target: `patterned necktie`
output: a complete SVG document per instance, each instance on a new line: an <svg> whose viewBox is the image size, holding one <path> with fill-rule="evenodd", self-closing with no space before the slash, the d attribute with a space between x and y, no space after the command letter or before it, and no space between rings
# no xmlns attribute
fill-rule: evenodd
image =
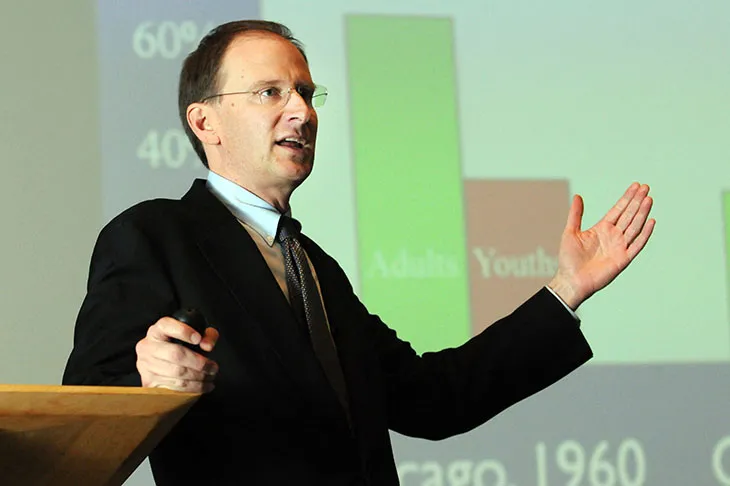
<svg viewBox="0 0 730 486"><path fill-rule="evenodd" d="M299 222L282 214L279 224L278 239L281 243L285 266L285 272L290 302L298 317L305 319L314 351L328 379L344 409L350 423L349 404L345 382L334 342L331 335L318 289L310 268L308 259L298 237L300 232L301 226Z"/></svg>

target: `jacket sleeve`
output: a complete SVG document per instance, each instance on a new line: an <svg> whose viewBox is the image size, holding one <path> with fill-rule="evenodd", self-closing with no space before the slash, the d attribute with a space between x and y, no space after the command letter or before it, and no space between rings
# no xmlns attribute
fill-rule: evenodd
<svg viewBox="0 0 730 486"><path fill-rule="evenodd" d="M176 309L176 298L161 256L148 237L131 223L114 221L103 229L96 243L92 257L86 295L76 321L73 349L68 360L63 377L63 385L141 386L141 380L136 368L136 343L145 336L148 328L160 317L168 314Z"/></svg>
<svg viewBox="0 0 730 486"><path fill-rule="evenodd" d="M480 425L513 404L553 384L588 360L592 353L575 320L548 290L543 288L508 316L496 322L461 346L419 356L408 343L402 340L375 316L370 316L370 327L385 381L389 428L405 435L436 440L466 432Z"/></svg>

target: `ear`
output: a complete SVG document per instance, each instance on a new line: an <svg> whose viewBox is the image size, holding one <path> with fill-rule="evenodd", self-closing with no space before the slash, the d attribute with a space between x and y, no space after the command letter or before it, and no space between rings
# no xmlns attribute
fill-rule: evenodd
<svg viewBox="0 0 730 486"><path fill-rule="evenodd" d="M215 115L210 106L203 103L193 103L188 106L186 114L188 124L197 137L203 144L214 145L220 144L220 138L216 133L214 127Z"/></svg>

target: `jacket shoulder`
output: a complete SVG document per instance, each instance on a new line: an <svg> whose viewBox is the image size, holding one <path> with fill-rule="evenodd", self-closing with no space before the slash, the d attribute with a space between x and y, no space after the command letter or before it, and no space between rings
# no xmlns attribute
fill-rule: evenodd
<svg viewBox="0 0 730 486"><path fill-rule="evenodd" d="M120 213L109 221L108 226L127 224L142 224L146 222L160 222L169 220L171 218L180 217L185 214L184 204L181 200L165 199L153 199L140 202L128 208Z"/></svg>

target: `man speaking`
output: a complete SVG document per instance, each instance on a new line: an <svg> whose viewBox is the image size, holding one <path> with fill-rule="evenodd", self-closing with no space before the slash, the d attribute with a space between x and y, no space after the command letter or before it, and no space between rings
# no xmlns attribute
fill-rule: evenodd
<svg viewBox="0 0 730 486"><path fill-rule="evenodd" d="M611 282L641 252L655 225L648 216L652 203L647 186L633 183L599 223L581 231L582 198L574 197L560 244L558 269L552 281L514 311L459 347L421 355L360 303L339 264L301 232L300 224L291 217L290 196L312 171L317 137L317 108L326 102L327 90L313 82L302 46L283 25L261 21L238 21L216 27L185 60L180 77L179 104L181 119L199 157L210 171L207 180L197 180L180 200L153 200L136 205L116 217L101 231L92 258L87 294L77 319L73 349L64 374L64 384L160 387L205 394L149 457L158 485L396 485L398 481L388 430L414 437L441 439L471 430L511 405L561 379L592 356L573 311L591 295ZM209 326L202 334L171 316L179 308L194 308L206 318Z"/></svg>

